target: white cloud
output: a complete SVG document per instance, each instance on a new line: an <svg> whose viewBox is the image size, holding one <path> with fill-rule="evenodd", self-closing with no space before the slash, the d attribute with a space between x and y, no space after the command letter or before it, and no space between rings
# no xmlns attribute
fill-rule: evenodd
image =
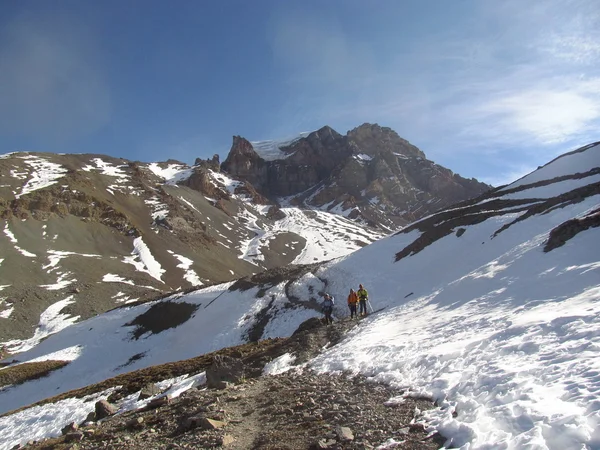
<svg viewBox="0 0 600 450"><path fill-rule="evenodd" d="M589 81L575 78L566 78L554 86L544 86L543 81L534 79L522 80L523 86L518 86L504 91L494 92L478 101L461 105L471 110L467 115L473 123L462 130L467 136L492 139L498 143L511 144L526 142L530 144L553 144L572 141L596 130L600 117L600 94L597 90L596 84L600 85L600 78Z"/></svg>
<svg viewBox="0 0 600 450"><path fill-rule="evenodd" d="M14 17L0 32L0 119L0 131L6 134L35 136L42 139L54 139L60 142L95 131L107 123L110 117L110 93L101 73L94 63L95 49L85 31L78 26L76 21L66 17L40 17L30 14Z"/></svg>

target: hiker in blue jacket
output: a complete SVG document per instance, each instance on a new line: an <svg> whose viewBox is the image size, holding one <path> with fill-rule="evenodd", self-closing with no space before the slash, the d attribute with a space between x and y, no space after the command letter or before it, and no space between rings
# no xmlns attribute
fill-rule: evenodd
<svg viewBox="0 0 600 450"><path fill-rule="evenodd" d="M333 323L332 315L334 303L334 298L333 296L329 294L325 294L324 296L324 300L322 304L322 312L324 313L325 317L325 323L328 325Z"/></svg>

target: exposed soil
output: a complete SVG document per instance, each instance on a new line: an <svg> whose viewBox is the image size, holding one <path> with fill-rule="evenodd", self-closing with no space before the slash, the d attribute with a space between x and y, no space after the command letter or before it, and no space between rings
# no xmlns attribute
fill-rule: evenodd
<svg viewBox="0 0 600 450"><path fill-rule="evenodd" d="M30 380L35 380L47 376L53 371L61 368L69 364L69 361L51 360L44 361L25 363L6 368L0 371L0 388L10 385L18 385Z"/></svg>
<svg viewBox="0 0 600 450"><path fill-rule="evenodd" d="M157 334L168 329L176 327L184 323L190 319L199 306L184 302L177 302L167 301L154 304L144 313L138 316L132 321L124 325L127 326L136 326L136 329L131 332L135 339L139 339L143 335L147 333Z"/></svg>

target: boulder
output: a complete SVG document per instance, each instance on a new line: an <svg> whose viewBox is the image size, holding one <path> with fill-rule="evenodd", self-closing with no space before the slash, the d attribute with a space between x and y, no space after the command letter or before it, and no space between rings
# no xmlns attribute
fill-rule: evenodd
<svg viewBox="0 0 600 450"><path fill-rule="evenodd" d="M69 433L76 432L78 429L79 428L77 424L73 422L72 422L61 429L61 433L62 435L66 435Z"/></svg>
<svg viewBox="0 0 600 450"><path fill-rule="evenodd" d="M84 439L84 435L82 432L78 431L70 433L69 433L65 435L65 442L78 442Z"/></svg>
<svg viewBox="0 0 600 450"><path fill-rule="evenodd" d="M118 408L105 400L101 400L95 403L95 414L96 420L100 420L106 417L113 415L117 412Z"/></svg>
<svg viewBox="0 0 600 450"><path fill-rule="evenodd" d="M224 435L221 439L221 446L224 447L225 447L234 443L235 442L235 438L232 437L234 436L228 435Z"/></svg>
<svg viewBox="0 0 600 450"><path fill-rule="evenodd" d="M227 423L222 421L217 420L208 418L200 418L199 422L199 426L204 429L208 430L212 430L219 429L224 427L228 424Z"/></svg>
<svg viewBox="0 0 600 450"><path fill-rule="evenodd" d="M353 441L354 437L353 433L349 427L339 426L336 428L336 432L338 437L342 442L346 442Z"/></svg>
<svg viewBox="0 0 600 450"><path fill-rule="evenodd" d="M154 383L149 383L141 389L140 395L138 397L138 401L146 399L153 397L162 393L161 389L157 387Z"/></svg>
<svg viewBox="0 0 600 450"><path fill-rule="evenodd" d="M226 383L239 383L244 377L244 366L242 360L238 358L234 358L226 356L216 355L213 360L213 363L206 371L207 388L213 388L222 389L226 387Z"/></svg>

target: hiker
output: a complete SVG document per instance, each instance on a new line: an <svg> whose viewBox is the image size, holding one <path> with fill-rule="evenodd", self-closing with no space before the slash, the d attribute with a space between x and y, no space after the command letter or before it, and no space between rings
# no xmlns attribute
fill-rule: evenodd
<svg viewBox="0 0 600 450"><path fill-rule="evenodd" d="M357 291L357 295L359 300L360 314L362 316L366 316L367 314L367 309L368 293L366 289L364 288L362 284L359 284L359 290Z"/></svg>
<svg viewBox="0 0 600 450"><path fill-rule="evenodd" d="M350 311L350 318L358 318L357 310L358 296L354 290L355 289L350 289L350 292L348 296L348 304Z"/></svg>
<svg viewBox="0 0 600 450"><path fill-rule="evenodd" d="M325 317L325 322L327 325L333 323L332 315L334 302L334 297L329 294L325 294L324 296L324 300L322 304L322 312L324 313Z"/></svg>

